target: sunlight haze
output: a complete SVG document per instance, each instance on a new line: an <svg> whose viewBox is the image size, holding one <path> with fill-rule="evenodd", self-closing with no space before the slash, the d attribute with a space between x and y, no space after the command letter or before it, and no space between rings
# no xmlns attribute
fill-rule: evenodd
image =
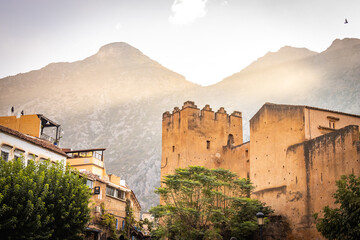
<svg viewBox="0 0 360 240"><path fill-rule="evenodd" d="M0 1L0 78L41 68L52 62L71 62L80 60L95 54L101 46L114 42L125 42L138 49L146 55L171 70L183 75L188 80L201 85L211 85L241 70L270 51L278 51L282 46L304 47L317 52L323 51L337 38L341 39L347 37L360 38L360 16L358 12L360 8L360 0L340 1L335 0L303 1L273 0L269 1L261 0L250 1L234 0L167 0L141 1L109 0L105 1L89 0L72 1L16 0L16 1ZM349 23L343 24L346 17Z"/></svg>

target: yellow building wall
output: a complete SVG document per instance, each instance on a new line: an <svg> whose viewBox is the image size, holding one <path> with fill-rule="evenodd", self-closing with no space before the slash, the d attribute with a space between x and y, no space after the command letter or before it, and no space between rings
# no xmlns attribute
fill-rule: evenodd
<svg viewBox="0 0 360 240"><path fill-rule="evenodd" d="M18 118L15 116L10 116L0 117L0 125L2 125L9 128L20 132L26 134L36 137L40 137L40 134L41 122L39 118L36 114L32 115L22 115Z"/></svg>
<svg viewBox="0 0 360 240"><path fill-rule="evenodd" d="M109 181L114 184L120 185L120 182L121 178L119 178L121 177L112 174L108 175L109 177Z"/></svg>
<svg viewBox="0 0 360 240"><path fill-rule="evenodd" d="M107 177L106 171L104 167L104 163L100 160L93 157L89 158L69 158L67 159L67 163L78 170L84 170L89 171L99 176L103 179L106 175ZM118 185L120 184L118 183L117 183Z"/></svg>
<svg viewBox="0 0 360 240"><path fill-rule="evenodd" d="M118 230L121 230L122 225L122 221L125 219L126 215L126 200L123 200L119 199L106 195L106 183L105 183L98 181L94 181L93 184L93 188L97 187L98 185L100 188L100 194L98 195L93 195L90 200L89 207L92 211L91 210L92 219L92 223L96 222L101 216L100 212L95 211L97 206L99 208L103 204L105 209L105 213L109 213L115 216L115 217L118 221ZM97 226L100 227L102 226Z"/></svg>

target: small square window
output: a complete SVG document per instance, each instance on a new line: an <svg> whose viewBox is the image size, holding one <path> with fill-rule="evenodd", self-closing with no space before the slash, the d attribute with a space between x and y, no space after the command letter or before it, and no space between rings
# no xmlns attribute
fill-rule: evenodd
<svg viewBox="0 0 360 240"><path fill-rule="evenodd" d="M7 162L9 159L9 152L3 151L2 149L1 154L1 158L5 161Z"/></svg>

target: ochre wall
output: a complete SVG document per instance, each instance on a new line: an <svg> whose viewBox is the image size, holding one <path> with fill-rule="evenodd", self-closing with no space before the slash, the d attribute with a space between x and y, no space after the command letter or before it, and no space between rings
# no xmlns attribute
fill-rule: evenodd
<svg viewBox="0 0 360 240"><path fill-rule="evenodd" d="M192 165L201 166L208 168L222 168L227 169L238 174L239 177L246 177L249 173L250 164L249 159L249 143L243 144L242 121L242 117L240 112L234 112L229 116L222 107L215 114L208 104L200 111L192 101L185 102L181 110L176 107L172 114L166 111L163 115L162 130L162 150L161 179L168 174L173 174L177 168L185 168ZM232 135L232 141L229 141L229 135Z"/></svg>
<svg viewBox="0 0 360 240"><path fill-rule="evenodd" d="M168 112L163 114L162 131L162 162L161 177L174 173L175 168L184 168L191 165L203 166L209 168L226 168L231 170L234 164L245 166L244 159L239 158L229 157L229 152L235 153L237 157L241 156L241 151L245 152L244 147L235 148L236 145L242 144L242 118L240 112L235 112L229 116L222 107L215 114L207 104L201 111L200 111L193 102L187 101L181 109L175 108L172 114ZM228 142L230 133L233 137L233 142ZM244 168L245 176L247 170Z"/></svg>
<svg viewBox="0 0 360 240"><path fill-rule="evenodd" d="M36 114L32 115L21 115L19 119L15 116L0 117L0 125L7 127L20 132L26 134L36 137L40 137L40 134L41 122L39 118Z"/></svg>
<svg viewBox="0 0 360 240"><path fill-rule="evenodd" d="M360 117L353 115L349 114L345 114L332 111L329 111L308 107L304 111L305 115L306 129L306 139L308 140L320 136L324 134L329 133L349 125L360 125ZM330 127L329 124L330 121L335 123L334 128Z"/></svg>
<svg viewBox="0 0 360 240"><path fill-rule="evenodd" d="M358 126L351 125L331 133L326 134L305 142L291 146L287 150L286 162L289 176L287 181L286 204L284 207L288 210L284 213L290 221L291 228L293 229L293 237L298 236L302 236L302 239L322 239L316 228L312 215L316 212L321 212L324 206L328 205L334 207L334 199L332 196L336 190L336 186L335 182L340 179L341 175L354 173L356 175L360 175L360 153L359 130Z"/></svg>
<svg viewBox="0 0 360 240"><path fill-rule="evenodd" d="M321 212L322 208L327 205L334 206L332 195L336 189L336 181L342 175L351 173L360 174L360 152L359 127L350 124L360 125L360 117L355 115L341 113L304 106L282 105L267 103L258 111L250 121L250 142L242 143L242 122L241 113L235 111L234 116L228 116L222 107L216 114L207 105L200 111L193 102L185 102L182 109L175 108L172 114L168 112L163 113L162 158L161 177L174 172L176 168L192 165L198 165L210 168L221 168L228 169L242 177L250 177L255 189L252 196L264 202L275 210L275 214L286 216L293 230L287 239L322 239L315 227L312 216L313 212ZM329 120L335 121L334 129L329 128ZM235 138L233 143L228 142L229 133ZM208 149L206 141L211 141Z"/></svg>
<svg viewBox="0 0 360 240"><path fill-rule="evenodd" d="M287 211L283 207L286 200L285 196L288 174L286 162L286 150L288 146L305 140L303 111L303 107L269 104L265 104L250 121L250 134L251 138L250 143L250 178L255 187L254 196L268 205L274 208L276 214L283 214Z"/></svg>

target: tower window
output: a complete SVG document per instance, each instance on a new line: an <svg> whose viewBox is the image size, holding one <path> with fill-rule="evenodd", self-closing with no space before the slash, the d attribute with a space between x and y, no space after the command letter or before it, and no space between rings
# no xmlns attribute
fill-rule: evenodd
<svg viewBox="0 0 360 240"><path fill-rule="evenodd" d="M172 146L172 151L175 152L175 146Z"/></svg>
<svg viewBox="0 0 360 240"><path fill-rule="evenodd" d="M206 148L209 149L210 149L210 141L206 141Z"/></svg>
<svg viewBox="0 0 360 240"><path fill-rule="evenodd" d="M232 147L234 143L234 138L232 134L229 134L228 137L227 145L228 147Z"/></svg>

